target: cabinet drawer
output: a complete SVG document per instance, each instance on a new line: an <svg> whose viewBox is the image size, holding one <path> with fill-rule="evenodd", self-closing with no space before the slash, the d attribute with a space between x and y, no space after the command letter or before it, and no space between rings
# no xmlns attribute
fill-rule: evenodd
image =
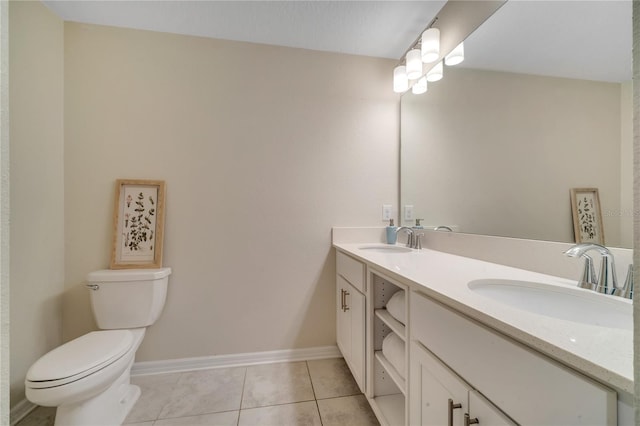
<svg viewBox="0 0 640 426"><path fill-rule="evenodd" d="M336 268L337 274L341 276L361 292L365 294L365 265L359 261L358 261L339 251L337 253Z"/></svg>
<svg viewBox="0 0 640 426"><path fill-rule="evenodd" d="M410 319L412 339L418 340L494 404L500 407L519 423L525 425L616 425L616 393L582 375L555 362L550 359L472 321L419 293L410 292Z"/></svg>

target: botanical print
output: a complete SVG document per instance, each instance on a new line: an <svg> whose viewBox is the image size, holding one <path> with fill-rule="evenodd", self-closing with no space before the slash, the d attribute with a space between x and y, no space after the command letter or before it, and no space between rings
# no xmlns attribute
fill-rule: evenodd
<svg viewBox="0 0 640 426"><path fill-rule="evenodd" d="M600 231L598 227L598 220L594 194L590 193L578 193L576 196L576 202L579 225L580 239L581 242L594 242L596 243L600 241Z"/></svg>
<svg viewBox="0 0 640 426"><path fill-rule="evenodd" d="M156 226L157 187L147 186L123 186L123 198L121 221L121 260L126 262L129 261L154 261L155 232Z"/></svg>

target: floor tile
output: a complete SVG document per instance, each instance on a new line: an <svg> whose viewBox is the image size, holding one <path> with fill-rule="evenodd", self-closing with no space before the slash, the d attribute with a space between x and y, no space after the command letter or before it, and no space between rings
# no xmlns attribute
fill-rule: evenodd
<svg viewBox="0 0 640 426"><path fill-rule="evenodd" d="M313 400L314 396L306 363L304 362L283 363L253 366L247 367L247 374L242 402L242 409Z"/></svg>
<svg viewBox="0 0 640 426"><path fill-rule="evenodd" d="M183 373L174 388L169 401L160 412L159 419L187 416L192 416L227 411L239 410L242 396L243 383L245 378L246 368L236 368L214 369Z"/></svg>
<svg viewBox="0 0 640 426"><path fill-rule="evenodd" d="M346 425L355 426L375 426L379 424L364 395L352 396L337 398L319 400L317 401L323 426L342 426Z"/></svg>
<svg viewBox="0 0 640 426"><path fill-rule="evenodd" d="M39 406L31 412L24 418L18 422L16 426L54 426L56 407L45 407Z"/></svg>
<svg viewBox="0 0 640 426"><path fill-rule="evenodd" d="M238 426L254 426L258 425L263 426L322 426L316 403L315 401L303 402L241 410Z"/></svg>
<svg viewBox="0 0 640 426"><path fill-rule="evenodd" d="M229 411L227 412L215 413L196 416L192 416L157 420L153 426L236 426L238 423L239 411Z"/></svg>
<svg viewBox="0 0 640 426"><path fill-rule="evenodd" d="M131 378L131 383L141 387L141 395L124 422L126 424L130 424L156 420L162 409L170 400L172 392L182 373L172 373L168 374L163 374L143 376L135 376Z"/></svg>
<svg viewBox="0 0 640 426"><path fill-rule="evenodd" d="M327 359L308 361L307 362L316 399L322 399L361 394L361 392L350 371L346 363L343 358L335 358L333 359Z"/></svg>

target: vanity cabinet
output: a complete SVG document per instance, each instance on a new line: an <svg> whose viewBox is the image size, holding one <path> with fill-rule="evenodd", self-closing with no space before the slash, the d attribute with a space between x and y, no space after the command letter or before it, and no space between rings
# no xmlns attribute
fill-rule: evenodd
<svg viewBox="0 0 640 426"><path fill-rule="evenodd" d="M509 419L524 425L615 425L617 421L617 394L612 390L535 352L414 290L410 296L411 352L411 367L410 402L411 424L441 424L443 398L451 398L456 403L462 404L461 410L478 419L481 424L512 424ZM467 410L464 410L465 390L468 394ZM425 403L434 404L432 420L430 408ZM482 421L487 416L501 420ZM500 417L500 410L509 415ZM461 416L457 411L454 416Z"/></svg>
<svg viewBox="0 0 640 426"><path fill-rule="evenodd" d="M411 366L409 414L409 425L438 426L465 426L471 424L498 426L517 425L439 360L418 342L414 341L411 344Z"/></svg>
<svg viewBox="0 0 640 426"><path fill-rule="evenodd" d="M343 253L338 251L336 261L336 326L337 344L361 391L365 392L365 373L366 369L365 350L365 327L366 303L365 290L366 286L365 277L365 265Z"/></svg>

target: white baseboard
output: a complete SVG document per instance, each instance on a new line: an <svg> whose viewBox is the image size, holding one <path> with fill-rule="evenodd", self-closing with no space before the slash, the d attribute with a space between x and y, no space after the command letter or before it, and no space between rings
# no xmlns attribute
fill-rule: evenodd
<svg viewBox="0 0 640 426"><path fill-rule="evenodd" d="M23 401L18 402L15 406L10 409L10 426L14 426L38 406L25 399L21 400Z"/></svg>
<svg viewBox="0 0 640 426"><path fill-rule="evenodd" d="M251 365L284 362L301 361L343 357L336 345L312 348L283 350L225 355L221 355L156 361L135 362L131 371L131 376L137 376L198 370L215 368L245 366Z"/></svg>

